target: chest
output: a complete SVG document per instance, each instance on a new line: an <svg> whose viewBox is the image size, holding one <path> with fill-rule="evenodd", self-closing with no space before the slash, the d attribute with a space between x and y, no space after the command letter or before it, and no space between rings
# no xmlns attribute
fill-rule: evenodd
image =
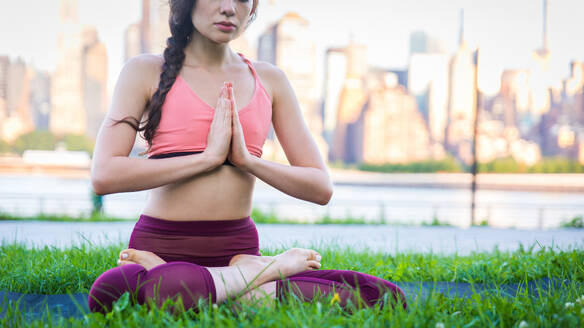
<svg viewBox="0 0 584 328"><path fill-rule="evenodd" d="M177 78L180 79L186 89L194 96L211 108L216 108L220 92L224 82L232 82L236 106L238 110L246 106L252 99L256 90L256 82L254 77L245 66L245 70L239 69L226 73L213 73L200 69L183 69Z"/></svg>

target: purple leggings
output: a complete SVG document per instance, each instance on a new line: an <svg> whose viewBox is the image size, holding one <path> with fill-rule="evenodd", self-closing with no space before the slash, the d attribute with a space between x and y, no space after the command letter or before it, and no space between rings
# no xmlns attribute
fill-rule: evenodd
<svg viewBox="0 0 584 328"><path fill-rule="evenodd" d="M153 252L167 262L148 271L139 264L129 264L112 268L100 275L93 284L89 293L89 307L91 311L107 312L111 310L112 304L125 292L130 292L134 300L143 305L149 298L159 305L169 298L181 297L185 308L195 307L201 298L216 303L215 285L210 273L205 267L215 267L228 266L230 259L237 254L247 254L260 256L257 230L253 221L250 217L235 220L215 221L172 221L141 215L132 232L129 243L129 248ZM406 309L404 293L397 286L386 280L360 272L340 270L310 270L276 281L276 298L281 299L288 294L293 294L306 301L310 301L318 295L326 296L334 292L338 294L340 306L344 306L350 300L355 304L360 301L369 306L379 302L383 307L382 301L384 293L389 293L395 301L400 301Z"/></svg>

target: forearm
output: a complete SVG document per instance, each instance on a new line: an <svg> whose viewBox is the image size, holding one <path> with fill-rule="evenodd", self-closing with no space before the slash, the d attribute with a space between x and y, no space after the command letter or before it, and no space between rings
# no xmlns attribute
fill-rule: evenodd
<svg viewBox="0 0 584 328"><path fill-rule="evenodd" d="M308 201L322 205L326 205L329 201L332 195L332 184L328 172L317 168L285 165L269 161L251 155L252 158L244 170L254 175L263 181L277 189L293 197Z"/></svg>
<svg viewBox="0 0 584 328"><path fill-rule="evenodd" d="M217 166L205 153L201 153L192 155L160 159L132 158L121 156L114 156L105 161L93 163L91 174L91 179L94 190L97 194L106 194L144 190L155 188L171 183L179 181L197 174L208 172Z"/></svg>

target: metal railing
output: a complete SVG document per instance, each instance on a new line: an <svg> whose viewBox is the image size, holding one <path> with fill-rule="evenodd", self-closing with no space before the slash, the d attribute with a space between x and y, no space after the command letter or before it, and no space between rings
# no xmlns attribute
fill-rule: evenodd
<svg viewBox="0 0 584 328"><path fill-rule="evenodd" d="M280 219L307 222L314 222L325 217L335 220L357 219L367 223L398 224L448 224L456 226L468 226L471 213L469 201L434 202L430 201L410 201L388 202L369 200L333 199L329 204L322 206L302 201L265 199L255 198L253 203L255 208L266 214L273 214ZM505 203L483 202L479 201L476 206L476 224L485 223L492 226L528 228L554 228L575 217L584 215L584 204L562 204ZM9 215L28 217L42 215L89 216L93 209L91 195L57 193L53 194L11 193L1 193L0 198L0 212ZM134 219L138 217L146 200L145 194L106 195L103 200L103 213L108 216Z"/></svg>

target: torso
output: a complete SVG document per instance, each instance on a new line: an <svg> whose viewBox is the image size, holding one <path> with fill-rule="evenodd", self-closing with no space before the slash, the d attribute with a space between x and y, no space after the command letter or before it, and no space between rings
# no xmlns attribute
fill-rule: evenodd
<svg viewBox="0 0 584 328"><path fill-rule="evenodd" d="M192 177L183 181L152 189L144 209L143 214L167 220L222 220L239 219L250 215L252 208L252 197L255 180L255 176L245 172L236 167L225 165L221 165L212 171ZM213 107L217 102L220 90L224 81L232 81L234 86L234 94L238 109L243 108L251 99L254 92L255 80L247 65L243 61L223 72L210 72L199 67L183 66L179 74L197 96L206 103ZM262 73L267 67L260 63L253 63L262 84L272 99L272 93L267 78L262 78ZM150 97L158 87L160 69L160 65L152 75L157 77L152 82Z"/></svg>

